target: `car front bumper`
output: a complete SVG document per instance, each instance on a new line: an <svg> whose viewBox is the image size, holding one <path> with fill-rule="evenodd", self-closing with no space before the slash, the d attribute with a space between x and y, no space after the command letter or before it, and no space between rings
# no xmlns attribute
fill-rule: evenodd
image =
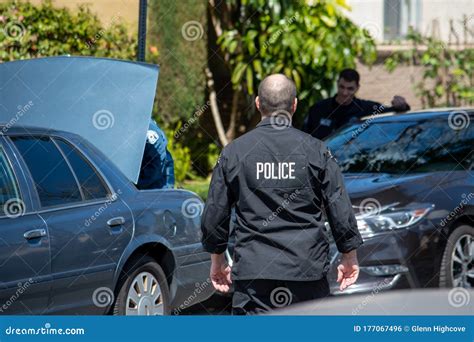
<svg viewBox="0 0 474 342"><path fill-rule="evenodd" d="M438 274L440 258L442 252L439 247L439 233L432 222L426 220L408 229L402 229L373 236L364 239L364 244L357 251L360 270L358 281L343 292L339 291L339 285L336 281L337 277L337 267L341 258L341 254L337 250L333 242L330 247L330 268L327 276L331 290L331 294L336 295L356 293L365 293L376 292L393 289L412 288L420 288L436 286L438 282Z"/></svg>

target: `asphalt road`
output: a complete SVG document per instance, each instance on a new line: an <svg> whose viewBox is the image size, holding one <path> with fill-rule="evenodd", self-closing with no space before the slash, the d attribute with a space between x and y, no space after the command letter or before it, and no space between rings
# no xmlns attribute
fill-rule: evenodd
<svg viewBox="0 0 474 342"><path fill-rule="evenodd" d="M189 308L181 311L180 315L231 315L231 296L223 296L215 294L207 300L201 303L199 303Z"/></svg>

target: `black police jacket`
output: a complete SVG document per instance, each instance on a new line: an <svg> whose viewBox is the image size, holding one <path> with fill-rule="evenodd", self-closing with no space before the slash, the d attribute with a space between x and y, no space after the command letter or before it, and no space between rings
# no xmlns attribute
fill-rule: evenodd
<svg viewBox="0 0 474 342"><path fill-rule="evenodd" d="M328 239L324 231L325 211L339 252L347 253L363 244L339 167L326 146L323 142L291 126L290 120L281 121L279 117L266 117L254 129L230 143L223 149L213 172L207 200L203 212L201 224L203 247L210 253L222 254L227 247L231 209L235 204L236 215L234 261L231 278L239 279L317 280L325 276L329 267L328 253L329 247Z"/></svg>

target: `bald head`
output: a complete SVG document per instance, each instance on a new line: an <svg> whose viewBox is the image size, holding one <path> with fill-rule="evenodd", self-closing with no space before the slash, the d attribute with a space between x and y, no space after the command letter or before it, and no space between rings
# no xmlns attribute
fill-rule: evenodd
<svg viewBox="0 0 474 342"><path fill-rule="evenodd" d="M284 111L292 114L296 108L295 98L296 100L296 88L294 82L284 75L282 74L273 74L266 77L260 84L258 90L257 106L262 115L266 116L271 115L276 112Z"/></svg>

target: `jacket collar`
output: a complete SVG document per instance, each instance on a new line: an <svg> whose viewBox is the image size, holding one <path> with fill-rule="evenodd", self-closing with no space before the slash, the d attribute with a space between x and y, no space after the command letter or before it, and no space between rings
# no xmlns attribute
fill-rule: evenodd
<svg viewBox="0 0 474 342"><path fill-rule="evenodd" d="M285 114L276 114L274 115L268 116L263 118L255 127L266 126L272 125L274 128L287 127L291 127L292 125L291 118L290 118Z"/></svg>

